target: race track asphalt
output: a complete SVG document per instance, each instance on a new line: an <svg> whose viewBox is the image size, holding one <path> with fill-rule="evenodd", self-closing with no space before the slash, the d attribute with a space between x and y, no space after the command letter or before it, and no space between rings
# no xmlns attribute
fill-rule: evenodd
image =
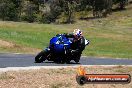
<svg viewBox="0 0 132 88"><path fill-rule="evenodd" d="M80 62L76 64L74 61L73 62L72 60L70 64L57 64L53 62L46 61L42 63L34 63L34 59L35 55L27 54L17 54L5 53L1 53L0 56L0 68L13 67L23 67L38 66L68 66L83 65L132 65L132 59L118 59L106 58L102 58L86 57L81 57Z"/></svg>

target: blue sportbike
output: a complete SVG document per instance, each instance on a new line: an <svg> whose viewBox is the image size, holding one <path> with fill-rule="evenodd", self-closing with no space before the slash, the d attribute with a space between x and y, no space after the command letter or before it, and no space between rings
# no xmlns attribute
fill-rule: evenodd
<svg viewBox="0 0 132 88"><path fill-rule="evenodd" d="M67 38L62 34L60 34L52 38L51 39L49 45L46 49L42 50L41 52L36 55L35 60L36 63L40 63L46 60L50 61L54 61L56 63L70 63L71 60L73 60L77 63L79 62L81 55L82 54L79 54L75 55L71 53L71 48L72 40L68 38ZM85 46L89 44L89 40L85 39Z"/></svg>

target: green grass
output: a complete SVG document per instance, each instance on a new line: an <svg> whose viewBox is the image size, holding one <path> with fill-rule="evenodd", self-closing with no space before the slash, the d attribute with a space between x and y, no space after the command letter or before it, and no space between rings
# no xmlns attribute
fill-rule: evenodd
<svg viewBox="0 0 132 88"><path fill-rule="evenodd" d="M34 24L26 23L14 22L4 21L6 22L0 21L0 39L3 40L7 41L12 42L20 46L30 47L31 48L42 49L48 46L50 38L51 38L57 34L60 33L72 32L74 28L79 28L83 30L83 33L86 38L90 40L90 45L86 47L86 48L83 53L83 55L99 57L105 57L124 58L132 58L132 13L132 6L129 6L128 9L123 11L115 12L111 15L109 17L105 18L87 20L79 20L74 24L59 24L61 25L53 24L42 24L32 23ZM0 52L8 52L6 51L14 52L14 51L13 49L0 47ZM15 51L15 52L19 52L21 51ZM17 48L19 47L15 47L13 48ZM21 52L25 52L26 51L22 51Z"/></svg>

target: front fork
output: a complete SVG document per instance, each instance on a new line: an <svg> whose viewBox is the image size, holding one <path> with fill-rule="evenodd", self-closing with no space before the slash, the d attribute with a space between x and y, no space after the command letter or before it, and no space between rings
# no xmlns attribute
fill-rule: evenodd
<svg viewBox="0 0 132 88"><path fill-rule="evenodd" d="M50 50L50 48L48 47L44 49L44 51L49 52Z"/></svg>
<svg viewBox="0 0 132 88"><path fill-rule="evenodd" d="M48 47L44 49L44 52L46 52L47 57L46 55L47 60L50 60L51 53L50 52L50 48Z"/></svg>

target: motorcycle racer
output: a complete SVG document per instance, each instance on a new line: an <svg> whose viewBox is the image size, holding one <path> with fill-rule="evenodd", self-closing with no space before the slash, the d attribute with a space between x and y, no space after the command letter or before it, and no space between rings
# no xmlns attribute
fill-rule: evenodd
<svg viewBox="0 0 132 88"><path fill-rule="evenodd" d="M77 63L79 62L82 52L89 43L89 40L85 39L82 34L82 31L80 29L76 29L72 32L74 33L69 34L71 33L58 34L50 39L50 41L49 46L45 49L41 51L41 52L36 55L35 60L36 63L40 63L46 60L50 61L54 61L56 63L70 63L71 60L73 60Z"/></svg>
<svg viewBox="0 0 132 88"><path fill-rule="evenodd" d="M82 52L85 48L85 40L82 34L82 31L80 29L76 29L72 32L74 33L69 34L67 33L63 34L68 38L73 38L71 46L72 51L71 49L71 53L77 53L75 54L81 53L82 53Z"/></svg>

